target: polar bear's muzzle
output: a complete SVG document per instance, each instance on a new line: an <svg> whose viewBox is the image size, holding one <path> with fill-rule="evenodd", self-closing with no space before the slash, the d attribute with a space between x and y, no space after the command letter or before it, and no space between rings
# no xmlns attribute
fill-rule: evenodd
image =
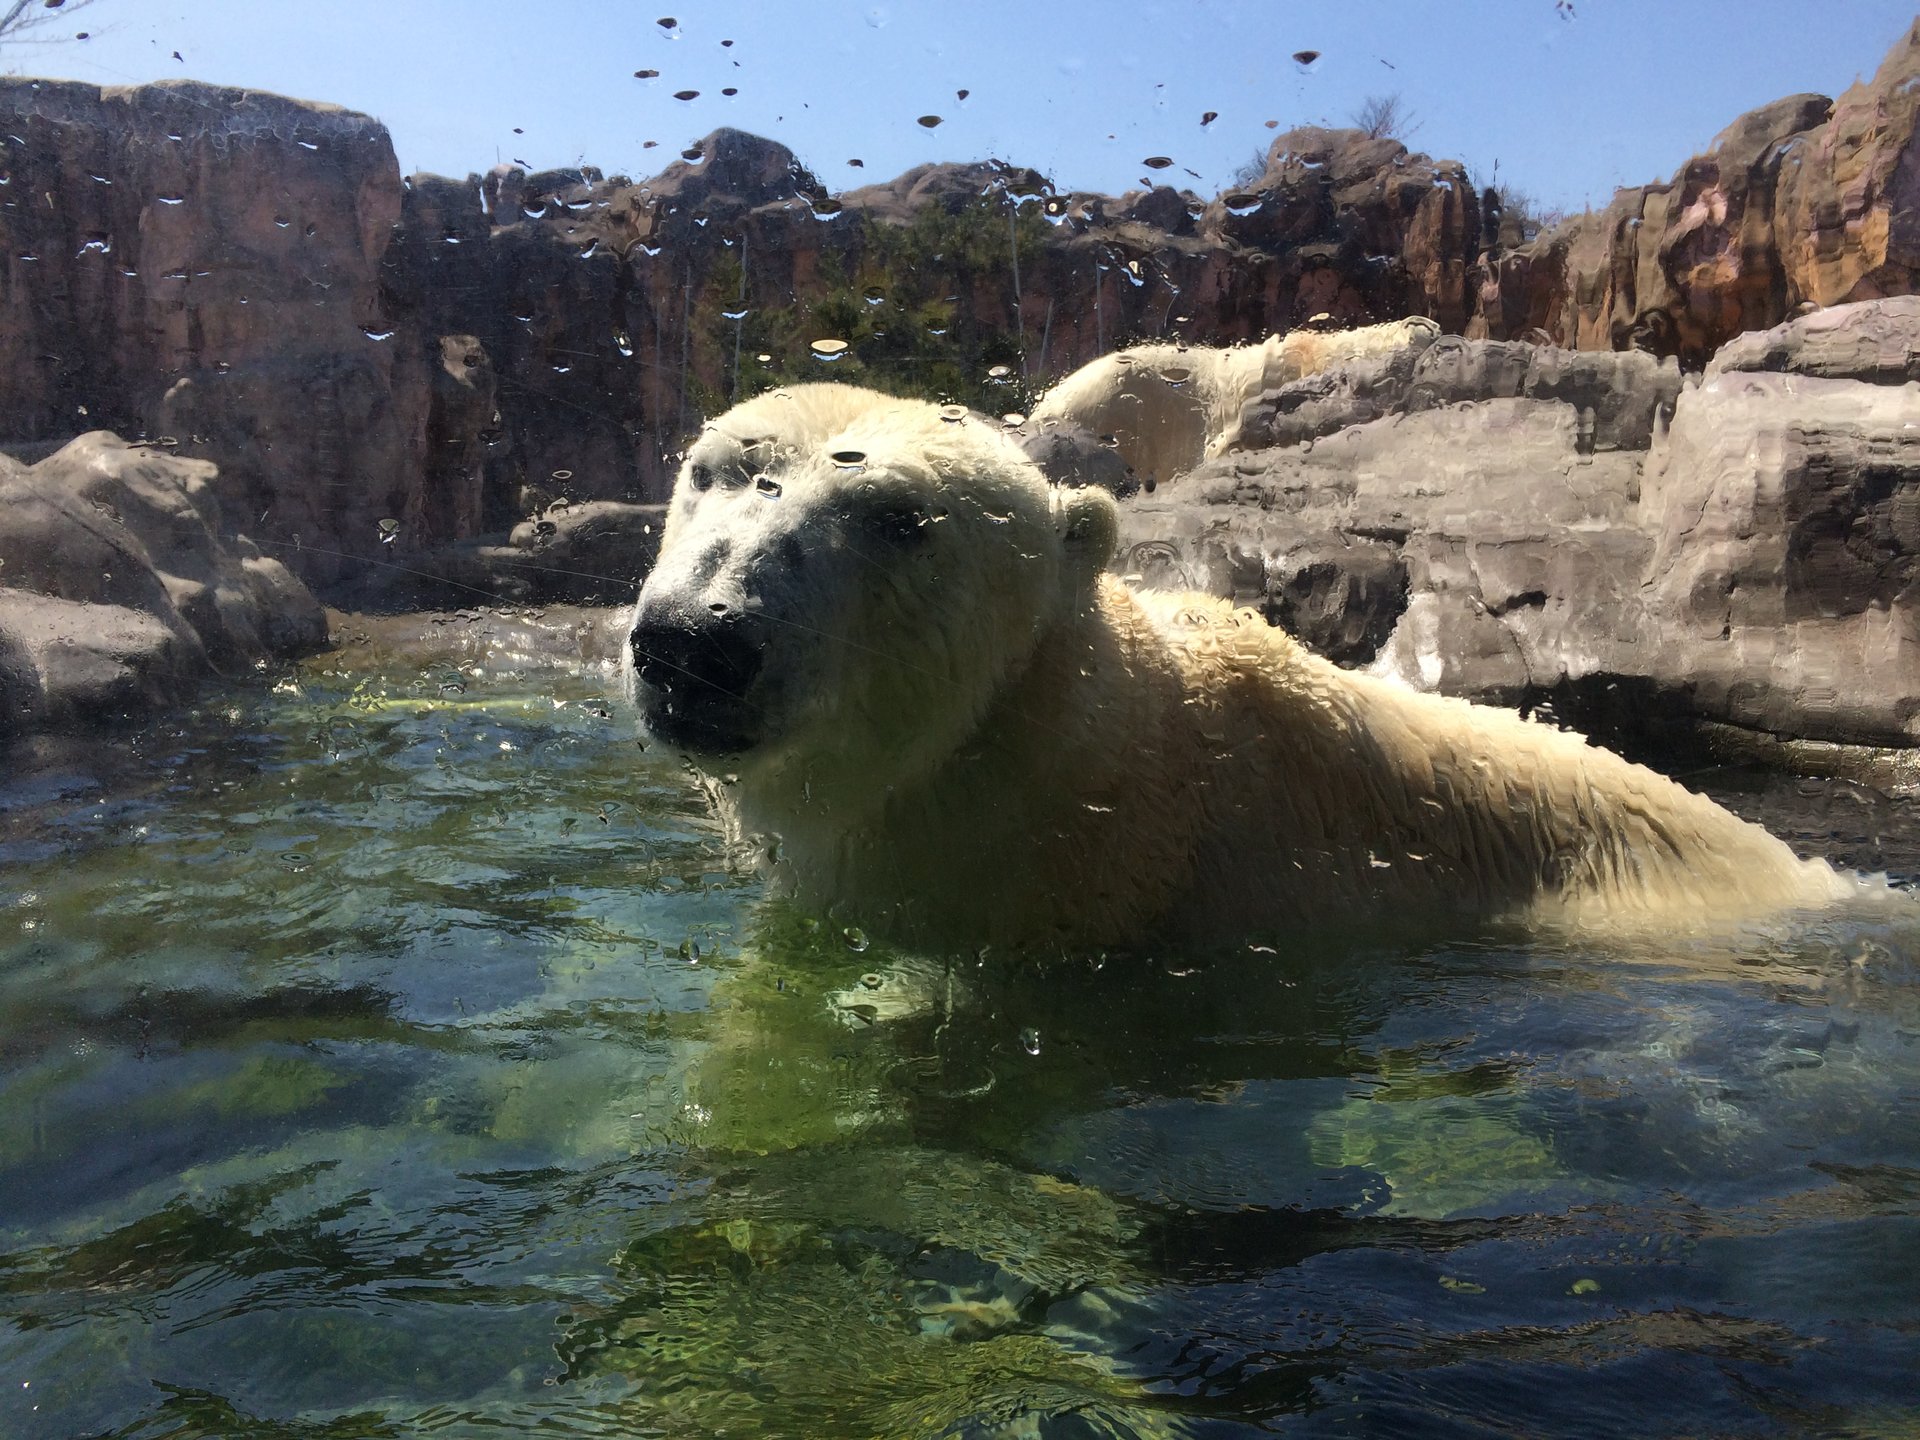
<svg viewBox="0 0 1920 1440"><path fill-rule="evenodd" d="M735 754L752 748L761 739L761 713L750 692L767 654L764 628L755 618L719 602L695 609L671 601L659 602L644 596L628 639L637 682L637 696L646 728L666 744L699 755Z"/></svg>

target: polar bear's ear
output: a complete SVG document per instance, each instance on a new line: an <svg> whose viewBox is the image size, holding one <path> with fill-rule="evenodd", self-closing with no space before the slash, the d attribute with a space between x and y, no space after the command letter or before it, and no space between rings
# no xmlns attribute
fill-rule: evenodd
<svg viewBox="0 0 1920 1440"><path fill-rule="evenodd" d="M1065 573L1075 590L1088 589L1111 560L1118 541L1117 507L1110 493L1103 488L1090 486L1081 488L1055 488L1053 499L1055 528L1061 539Z"/></svg>

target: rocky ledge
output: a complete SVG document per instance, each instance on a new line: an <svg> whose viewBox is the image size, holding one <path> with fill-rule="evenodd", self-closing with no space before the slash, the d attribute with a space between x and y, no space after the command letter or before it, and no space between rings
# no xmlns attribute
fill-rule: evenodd
<svg viewBox="0 0 1920 1440"><path fill-rule="evenodd" d="M1151 584L1188 585L1249 603L1344 663L1371 666L1422 688L1505 704L1552 705L1586 724L1666 716L1822 741L1889 747L1920 746L1920 297L1900 297L1822 310L1723 346L1700 378L1641 354L1598 355L1448 336L1370 364L1299 381L1252 403L1242 425L1254 449L1228 455L1123 506L1122 569Z"/></svg>

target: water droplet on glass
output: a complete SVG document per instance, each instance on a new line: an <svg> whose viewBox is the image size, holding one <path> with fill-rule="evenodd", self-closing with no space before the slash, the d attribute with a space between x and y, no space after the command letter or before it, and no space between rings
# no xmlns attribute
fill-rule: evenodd
<svg viewBox="0 0 1920 1440"><path fill-rule="evenodd" d="M846 340L834 338L822 338L811 342L810 350L814 358L825 361L837 360L848 351L849 346Z"/></svg>
<svg viewBox="0 0 1920 1440"><path fill-rule="evenodd" d="M110 237L103 235L94 235L85 241L80 248L76 257L91 254L107 254L111 252L112 244Z"/></svg>
<svg viewBox="0 0 1920 1440"><path fill-rule="evenodd" d="M281 854L280 861L289 870L297 873L308 868L312 862L311 856L305 852L298 850L289 850Z"/></svg>
<svg viewBox="0 0 1920 1440"><path fill-rule="evenodd" d="M816 219L824 221L834 219L842 213L844 207L840 201L827 197L820 197L810 200L812 213Z"/></svg>
<svg viewBox="0 0 1920 1440"><path fill-rule="evenodd" d="M1160 372L1161 378L1169 385L1177 388L1183 385L1191 378L1192 371L1183 367L1170 366L1162 368Z"/></svg>
<svg viewBox="0 0 1920 1440"><path fill-rule="evenodd" d="M185 203L185 195L160 195L155 197L159 204L171 206L177 206Z"/></svg>
<svg viewBox="0 0 1920 1440"><path fill-rule="evenodd" d="M1321 52L1309 48L1293 52L1291 57L1303 70L1311 68L1321 57Z"/></svg>
<svg viewBox="0 0 1920 1440"><path fill-rule="evenodd" d="M1004 383L1011 378L1012 372L1011 367L1003 364L991 366L987 373L989 380Z"/></svg>
<svg viewBox="0 0 1920 1440"><path fill-rule="evenodd" d="M1001 416L1003 424L1011 428L1015 428L1025 423L1027 416L1019 412L1010 412Z"/></svg>
<svg viewBox="0 0 1920 1440"><path fill-rule="evenodd" d="M866 303L871 306L876 306L884 303L887 297L885 290L881 286L873 285L866 288L863 293L863 297Z"/></svg>
<svg viewBox="0 0 1920 1440"><path fill-rule="evenodd" d="M394 543L400 530L400 522L393 518L384 518L379 520L377 526L381 544L390 545Z"/></svg>
<svg viewBox="0 0 1920 1440"><path fill-rule="evenodd" d="M940 407L940 418L949 423L957 423L965 420L968 412L965 406L956 404L951 404Z"/></svg>
<svg viewBox="0 0 1920 1440"><path fill-rule="evenodd" d="M379 342L391 339L396 332L392 329L382 330L375 330L369 327L363 327L363 332L369 340Z"/></svg>
<svg viewBox="0 0 1920 1440"><path fill-rule="evenodd" d="M917 118L917 123L924 128L932 129L943 123L943 117L936 115L924 115Z"/></svg>
<svg viewBox="0 0 1920 1440"><path fill-rule="evenodd" d="M832 452L829 457L834 464L843 468L858 468L862 466L867 458L864 451L848 449Z"/></svg>
<svg viewBox="0 0 1920 1440"><path fill-rule="evenodd" d="M634 72L635 78L646 80L650 80L658 77L660 72L656 69L641 69Z"/></svg>
<svg viewBox="0 0 1920 1440"><path fill-rule="evenodd" d="M1020 1045L1024 1052L1030 1056L1037 1056L1041 1049L1041 1036L1037 1028L1028 1027L1021 1030L1019 1037Z"/></svg>
<svg viewBox="0 0 1920 1440"><path fill-rule="evenodd" d="M1200 123L1203 127L1211 124L1214 120L1218 118L1218 112L1212 111L1203 112Z"/></svg>
<svg viewBox="0 0 1920 1440"><path fill-rule="evenodd" d="M1231 215L1243 216L1255 213L1261 206L1263 198L1259 195L1239 192L1223 197L1222 203Z"/></svg>
<svg viewBox="0 0 1920 1440"><path fill-rule="evenodd" d="M755 478L755 492L769 499L779 499L782 493L782 488L779 482L763 474Z"/></svg>
<svg viewBox="0 0 1920 1440"><path fill-rule="evenodd" d="M1171 167L1174 162L1170 157L1157 155L1143 159L1142 164L1149 169L1163 169Z"/></svg>
<svg viewBox="0 0 1920 1440"><path fill-rule="evenodd" d="M847 927L842 932L842 939L849 949L857 953L863 953L868 947L869 941L863 931L857 927Z"/></svg>
<svg viewBox="0 0 1920 1440"><path fill-rule="evenodd" d="M689 89L675 92L674 98L684 102L691 101L698 98L700 91Z"/></svg>

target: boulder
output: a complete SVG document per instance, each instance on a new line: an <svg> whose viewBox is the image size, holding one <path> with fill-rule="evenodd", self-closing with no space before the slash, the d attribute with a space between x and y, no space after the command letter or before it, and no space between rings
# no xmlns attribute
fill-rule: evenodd
<svg viewBox="0 0 1920 1440"><path fill-rule="evenodd" d="M326 643L325 619L316 601L287 567L243 538L221 539L215 466L154 446L129 444L108 432L90 432L31 465L0 463L0 675L0 728L109 721L183 700L209 674L237 675L262 660L314 650Z"/></svg>
<svg viewBox="0 0 1920 1440"><path fill-rule="evenodd" d="M1648 606L1659 622L1658 643L1642 657L1646 673L1666 686L1686 686L1698 713L1778 734L1885 745L1920 745L1920 383L1877 385L1823 377L1726 369L1684 397L1667 440L1649 457L1640 516L1654 543L1644 582Z"/></svg>
<svg viewBox="0 0 1920 1440"><path fill-rule="evenodd" d="M1920 380L1920 296L1904 295L1880 300L1834 306L1792 318L1769 329L1737 336L1720 349L1705 368L1706 379L1736 371L1767 371L1896 385Z"/></svg>
<svg viewBox="0 0 1920 1440"><path fill-rule="evenodd" d="M1566 403L1577 416L1577 443L1585 450L1645 450L1657 425L1669 415L1682 386L1678 365L1639 352L1584 354L1535 344L1421 336L1400 351L1298 380L1249 402L1242 414L1239 449L1296 444L1381 416L1495 398L1525 398Z"/></svg>

